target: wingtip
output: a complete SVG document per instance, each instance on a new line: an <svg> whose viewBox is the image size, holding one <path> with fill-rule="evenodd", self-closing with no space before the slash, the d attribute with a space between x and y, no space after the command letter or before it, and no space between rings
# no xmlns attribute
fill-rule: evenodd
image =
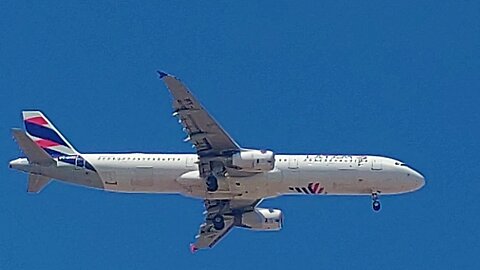
<svg viewBox="0 0 480 270"><path fill-rule="evenodd" d="M198 250L198 248L194 245L196 244L190 244L190 250L192 254L196 253Z"/></svg>
<svg viewBox="0 0 480 270"><path fill-rule="evenodd" d="M159 78L162 79L167 76L169 76L169 74L165 72L158 70L157 71L158 75L159 73Z"/></svg>

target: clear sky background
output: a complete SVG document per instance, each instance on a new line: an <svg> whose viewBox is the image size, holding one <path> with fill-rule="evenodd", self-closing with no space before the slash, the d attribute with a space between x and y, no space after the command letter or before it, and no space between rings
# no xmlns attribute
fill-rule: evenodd
<svg viewBox="0 0 480 270"><path fill-rule="evenodd" d="M0 269L302 269L426 269L480 269L480 180L479 175L480 5L477 1L270 1L214 1L27 1L0 1L0 175ZM236 228L212 250L190 254L188 247L203 219L202 201L175 195L125 195L87 189L54 182L38 195L26 194L26 175L7 169L8 160L22 156L8 129L22 126L20 115L21 109L41 109L78 150L85 152L192 152L190 145L182 142L184 135L179 124L171 116L171 102L168 92L155 72L159 68L180 77L222 125L243 147L270 148L279 153L332 153L377 154L395 157L413 166L425 175L428 184L419 192L382 198L382 212L372 213L370 197L282 197L264 201L263 206L281 208L285 215L285 226L281 232L252 232Z"/></svg>

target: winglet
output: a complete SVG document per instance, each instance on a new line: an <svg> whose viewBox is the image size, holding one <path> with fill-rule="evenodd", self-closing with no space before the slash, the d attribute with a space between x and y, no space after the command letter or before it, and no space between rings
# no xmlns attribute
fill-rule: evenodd
<svg viewBox="0 0 480 270"><path fill-rule="evenodd" d="M159 73L159 78L162 79L167 76L168 76L170 75L162 71L158 70L157 71L158 75Z"/></svg>

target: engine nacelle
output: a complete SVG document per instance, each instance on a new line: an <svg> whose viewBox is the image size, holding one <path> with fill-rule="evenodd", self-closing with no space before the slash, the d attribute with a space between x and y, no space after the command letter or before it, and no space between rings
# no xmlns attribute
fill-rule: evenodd
<svg viewBox="0 0 480 270"><path fill-rule="evenodd" d="M244 171L249 172L254 172L269 171L273 169L275 165L275 157L273 151L263 150L242 150L241 152L235 153L232 157L232 165Z"/></svg>
<svg viewBox="0 0 480 270"><path fill-rule="evenodd" d="M255 208L253 211L244 213L242 215L241 226L247 228L254 230L258 230L265 231L269 230L273 231L280 230L283 225L283 215L281 210L275 209Z"/></svg>

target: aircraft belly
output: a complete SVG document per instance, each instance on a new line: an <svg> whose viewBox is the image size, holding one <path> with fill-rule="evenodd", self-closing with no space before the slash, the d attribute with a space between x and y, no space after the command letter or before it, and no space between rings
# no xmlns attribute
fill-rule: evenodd
<svg viewBox="0 0 480 270"><path fill-rule="evenodd" d="M83 186L99 189L104 189L104 186L98 174L90 170L82 169L73 169L73 165L68 167L66 166L64 167L59 167L43 168L42 174L58 180L62 182Z"/></svg>
<svg viewBox="0 0 480 270"><path fill-rule="evenodd" d="M141 167L142 168L115 169L117 170L107 169L102 170L98 173L100 174L106 190L117 192L136 193L178 193L183 191L183 188L176 183L175 179L178 172L167 170L163 170L162 173L158 173L158 171L151 168Z"/></svg>
<svg viewBox="0 0 480 270"><path fill-rule="evenodd" d="M218 177L219 189L215 192L207 192L205 181L200 177L198 171L191 171L183 174L175 180L186 190L182 194L186 196L205 199L256 199L263 197L268 197L275 196L277 193L269 193L267 186L267 173L261 173L246 177Z"/></svg>
<svg viewBox="0 0 480 270"><path fill-rule="evenodd" d="M283 183L280 187L284 193L295 194L321 194L325 195L358 194L371 194L373 181L377 181L374 179L367 178L363 175L362 171L354 168L348 168L316 167L318 168L304 169L300 169L298 173L293 172L283 173Z"/></svg>
<svg viewBox="0 0 480 270"><path fill-rule="evenodd" d="M354 170L338 170L329 174L328 180L325 184L325 189L327 194L352 194L363 193L364 187L366 185L366 181L358 181L358 172ZM368 191L369 195L372 191Z"/></svg>
<svg viewBox="0 0 480 270"><path fill-rule="evenodd" d="M392 178L387 175L373 172L370 170L357 170L353 171L345 170L338 170L328 174L323 183L325 187L325 194L338 195L370 195L373 191L380 192L384 194L388 194L395 193L395 190L398 190L398 183Z"/></svg>

